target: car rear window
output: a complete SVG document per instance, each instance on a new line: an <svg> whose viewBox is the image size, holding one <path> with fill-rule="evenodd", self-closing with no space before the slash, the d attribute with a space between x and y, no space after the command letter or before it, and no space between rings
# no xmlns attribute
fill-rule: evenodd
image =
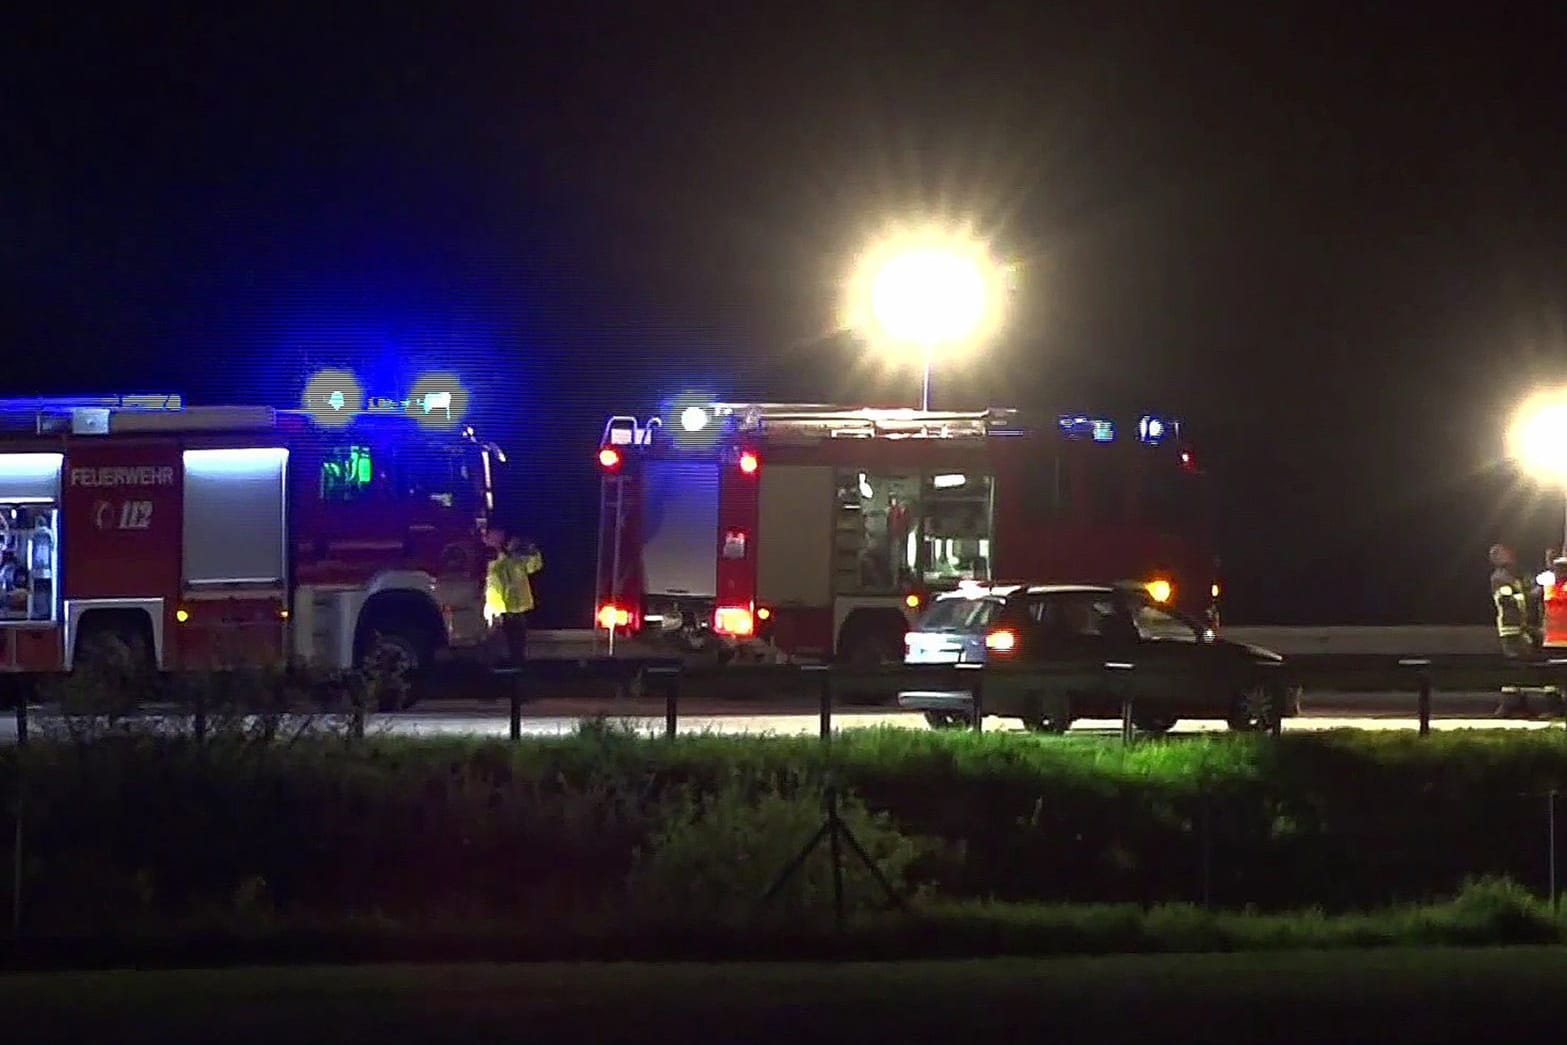
<svg viewBox="0 0 1567 1045"><path fill-rule="evenodd" d="M1000 598L950 598L937 600L920 620L917 630L972 630L986 627L1000 615L1004 604Z"/></svg>

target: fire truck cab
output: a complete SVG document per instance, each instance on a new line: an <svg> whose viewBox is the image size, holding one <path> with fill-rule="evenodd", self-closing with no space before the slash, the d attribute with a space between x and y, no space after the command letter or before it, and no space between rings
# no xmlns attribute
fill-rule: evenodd
<svg viewBox="0 0 1567 1045"><path fill-rule="evenodd" d="M157 669L211 668L292 660L336 669L361 663L375 651L395 651L410 669L425 666L440 650L483 642L484 529L492 504L492 448L477 442L471 430L421 425L405 404L385 403L324 425L308 413L255 406L185 406L177 396L115 397L0 401L0 671L66 671L104 655L113 638Z"/></svg>
<svg viewBox="0 0 1567 1045"><path fill-rule="evenodd" d="M616 416L604 427L598 455L602 475L596 624L613 639L712 636L740 646L760 641L783 655L869 662L901 658L903 634L933 593L975 581L1142 583L1156 599L1216 623L1219 591L1206 481L1177 421L1149 416L1119 419L1069 414L1039 419L1006 408L963 413L781 404L690 404L669 419Z"/></svg>

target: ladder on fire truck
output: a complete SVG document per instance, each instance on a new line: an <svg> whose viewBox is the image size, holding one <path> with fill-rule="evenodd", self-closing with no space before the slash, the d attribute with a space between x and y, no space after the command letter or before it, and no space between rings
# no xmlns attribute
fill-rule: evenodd
<svg viewBox="0 0 1567 1045"><path fill-rule="evenodd" d="M0 399L0 431L21 435L105 435L117 432L142 432L247 429L267 429L275 426L281 411L265 406L186 406L180 396L171 394L64 397L39 397Z"/></svg>
<svg viewBox="0 0 1567 1045"><path fill-rule="evenodd" d="M624 571L629 564L623 561L622 548L629 504L627 494L627 477L618 469L608 469L601 481L596 566L595 614L605 613L608 619L595 619L595 634L600 627L607 632L608 652L613 657L618 631L630 625L630 613L620 596L624 588ZM655 431L661 427L661 421L655 417L644 423L632 416L618 415L607 420L601 439L601 464L605 453L620 454L620 447L650 445ZM610 568L607 578L604 572L605 538L610 540Z"/></svg>
<svg viewBox="0 0 1567 1045"><path fill-rule="evenodd" d="M737 432L765 434L768 439L796 438L804 440L827 438L908 438L931 439L978 438L1005 432L1017 424L1017 410L996 408L981 411L953 412L922 411L904 408L857 408L812 404L714 403L709 408L717 419L733 418Z"/></svg>

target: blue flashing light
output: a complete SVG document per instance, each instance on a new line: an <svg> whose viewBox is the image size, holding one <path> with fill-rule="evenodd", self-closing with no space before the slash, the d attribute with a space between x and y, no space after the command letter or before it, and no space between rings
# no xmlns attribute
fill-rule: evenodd
<svg viewBox="0 0 1567 1045"><path fill-rule="evenodd" d="M711 398L695 391L688 391L664 401L661 405L660 435L666 432L676 446L688 449L713 447L722 436L725 425L713 410Z"/></svg>
<svg viewBox="0 0 1567 1045"><path fill-rule="evenodd" d="M467 412L469 395L461 381L455 374L448 372L432 372L421 376L415 383L407 407L408 411L422 424L434 427L449 427L459 424Z"/></svg>
<svg viewBox="0 0 1567 1045"><path fill-rule="evenodd" d="M1113 442L1116 437L1116 429L1113 421L1101 418L1093 418L1083 415L1061 415L1058 419L1058 428L1067 439L1078 439L1091 438L1094 442L1103 443Z"/></svg>
<svg viewBox="0 0 1567 1045"><path fill-rule="evenodd" d="M1145 443L1156 445L1178 434L1178 423L1172 420L1151 415L1145 415L1139 420L1138 431L1140 440Z"/></svg>
<svg viewBox="0 0 1567 1045"><path fill-rule="evenodd" d="M302 407L319 424L326 426L346 426L366 407L363 389L355 376L347 370L322 370L313 375L305 388Z"/></svg>

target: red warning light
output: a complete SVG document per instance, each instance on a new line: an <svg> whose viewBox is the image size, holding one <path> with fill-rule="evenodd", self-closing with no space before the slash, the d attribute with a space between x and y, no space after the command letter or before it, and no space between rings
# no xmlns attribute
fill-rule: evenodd
<svg viewBox="0 0 1567 1045"><path fill-rule="evenodd" d="M755 474L759 468L759 459L755 453L750 451L741 452L739 459L739 466L740 470L743 474L750 475Z"/></svg>
<svg viewBox="0 0 1567 1045"><path fill-rule="evenodd" d="M619 467L621 460L621 456L618 450L611 447L605 447L598 452L598 461L601 467L607 470L613 470Z"/></svg>

